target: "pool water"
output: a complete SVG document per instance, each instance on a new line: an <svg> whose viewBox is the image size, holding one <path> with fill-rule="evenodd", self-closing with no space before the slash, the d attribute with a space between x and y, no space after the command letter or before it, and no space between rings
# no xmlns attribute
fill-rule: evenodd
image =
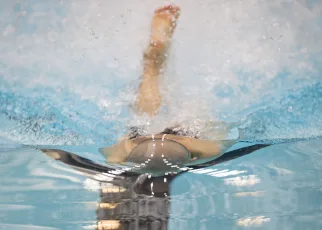
<svg viewBox="0 0 322 230"><path fill-rule="evenodd" d="M180 175L171 182L169 197L155 197L136 193L126 182L115 185L108 180L101 184L60 162L55 161L36 149L29 147L2 144L0 156L1 164L0 212L2 229L94 229L99 220L116 220L114 227L121 224L121 229L210 229L214 227L222 229L240 229L257 227L255 229L319 229L321 225L321 185L322 140L313 140L293 143L274 145L257 151L249 155L201 170L196 170ZM87 156L91 155L88 151Z"/></svg>
<svg viewBox="0 0 322 230"><path fill-rule="evenodd" d="M244 229L321 229L322 145L322 20L321 2L313 0L239 1L232 0L204 1L181 0L175 1L183 10L175 33L166 73L162 80L162 87L167 104L154 119L134 115L131 109L142 68L142 53L147 42L150 22L154 8L167 3L154 0L112 2L103 0L86 1L2 1L0 7L0 229L173 229L177 230ZM209 120L227 122L243 129L243 141L235 144L230 150L241 151L241 157L203 168L189 170L178 175L155 178L129 174L125 177L106 163L97 148L114 144L133 125L154 125L161 129L176 122L188 124L197 129ZM244 156L245 145L270 144ZM48 153L43 148L65 150Z"/></svg>

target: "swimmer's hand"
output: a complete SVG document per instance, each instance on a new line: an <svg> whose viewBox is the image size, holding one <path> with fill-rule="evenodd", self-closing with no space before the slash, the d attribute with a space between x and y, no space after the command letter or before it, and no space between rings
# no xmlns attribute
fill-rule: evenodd
<svg viewBox="0 0 322 230"><path fill-rule="evenodd" d="M152 20L151 31L151 44L157 44L164 43L168 42L171 38L176 27L178 18L180 14L180 8L177 6L173 5L169 5L156 9L154 15L154 16Z"/></svg>

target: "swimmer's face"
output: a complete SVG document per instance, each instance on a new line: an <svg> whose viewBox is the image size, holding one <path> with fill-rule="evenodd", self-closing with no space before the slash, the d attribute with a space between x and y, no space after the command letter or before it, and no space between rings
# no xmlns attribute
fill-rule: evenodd
<svg viewBox="0 0 322 230"><path fill-rule="evenodd" d="M152 139L152 138L139 143L132 151L124 163L133 166L132 170L141 173L148 173L155 176L163 175L167 173L175 173L180 171L180 167L184 166L186 164L190 161L190 153L188 149L180 143L170 140L159 138Z"/></svg>

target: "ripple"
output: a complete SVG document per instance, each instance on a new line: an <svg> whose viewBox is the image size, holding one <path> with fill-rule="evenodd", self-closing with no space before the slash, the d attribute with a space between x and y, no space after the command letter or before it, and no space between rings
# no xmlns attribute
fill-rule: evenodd
<svg viewBox="0 0 322 230"><path fill-rule="evenodd" d="M261 216L257 216L253 217L250 217L244 218L237 220L236 224L239 226L246 227L258 227L270 221L270 219L269 217Z"/></svg>
<svg viewBox="0 0 322 230"><path fill-rule="evenodd" d="M0 204L0 210L12 211L19 210L24 210L33 209L36 207L31 205L26 205L10 204Z"/></svg>
<svg viewBox="0 0 322 230"><path fill-rule="evenodd" d="M46 226L32 225L28 224L24 225L17 224L1 223L0 222L0 227L4 229L14 229L31 230L58 230L59 228L48 227Z"/></svg>
<svg viewBox="0 0 322 230"><path fill-rule="evenodd" d="M241 186L251 186L260 183L261 179L256 175L248 175L250 176L246 176L238 177L228 178L224 180L226 185Z"/></svg>

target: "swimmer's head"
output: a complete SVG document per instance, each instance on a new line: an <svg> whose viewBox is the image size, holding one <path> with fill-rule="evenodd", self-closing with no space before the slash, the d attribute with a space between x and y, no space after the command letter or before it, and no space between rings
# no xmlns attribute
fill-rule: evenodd
<svg viewBox="0 0 322 230"><path fill-rule="evenodd" d="M179 172L181 167L188 163L190 160L190 153L188 149L183 145L175 141L169 140L162 138L151 138L140 143L133 149L126 160L125 164L133 166L132 170L141 173L148 173L155 176L163 175L167 173L172 173Z"/></svg>

